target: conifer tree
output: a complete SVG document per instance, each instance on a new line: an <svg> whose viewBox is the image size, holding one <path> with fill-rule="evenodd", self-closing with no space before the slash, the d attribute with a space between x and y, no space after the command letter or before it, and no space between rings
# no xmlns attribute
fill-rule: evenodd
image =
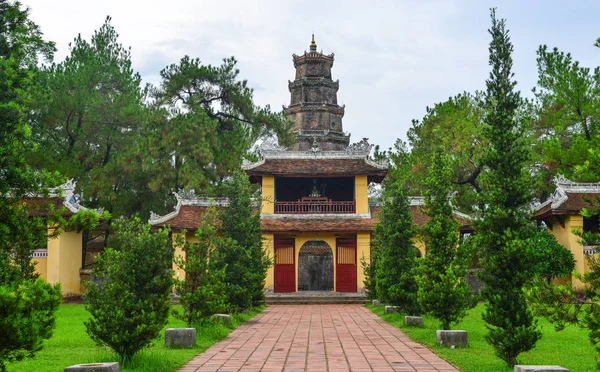
<svg viewBox="0 0 600 372"><path fill-rule="evenodd" d="M475 305L470 288L465 279L467 262L467 256L464 251L464 246L459 243L459 222L455 219L448 195L451 185L452 172L447 157L443 155L442 150L438 148L434 153L427 174L425 182L425 212L430 218L422 228L423 238L426 248L426 254L420 263L420 274L417 278L418 284L418 300L423 311L440 320L442 329L450 329L451 324L458 322L466 315L466 310Z"/></svg>
<svg viewBox="0 0 600 372"><path fill-rule="evenodd" d="M402 311L408 314L418 314L420 310L417 299L417 283L415 277L417 258L417 249L412 240L415 235L415 230L404 185L398 181L387 184L383 195L384 202L381 209L380 218L373 231L375 249L377 253L376 263L376 291L380 300L391 305L400 306Z"/></svg>
<svg viewBox="0 0 600 372"><path fill-rule="evenodd" d="M157 336L167 322L170 306L169 295L173 284L172 279L169 233L166 228L153 233L149 225L141 222L138 217L128 219L120 218L114 222L115 231L109 241L109 246L100 257L94 269L95 276L106 278L103 283L89 283L86 292L86 308L92 316L85 323L88 334L99 345L107 345L117 353L122 362L129 363L134 354L151 343Z"/></svg>
<svg viewBox="0 0 600 372"><path fill-rule="evenodd" d="M486 286L483 294L487 304L483 316L489 331L485 338L495 349L497 355L510 366L514 365L519 354L533 348L541 335L536 322L525 300L523 288L532 278L535 270L534 249L527 241L534 232L533 225L527 217L527 207L531 200L531 178L525 167L530 155L525 143L522 120L517 111L522 102L519 92L514 90L516 83L511 72L513 47L503 20L497 20L493 8L491 14L492 26L489 32L492 38L489 50L492 70L486 83L485 106L486 110L484 135L489 142L484 154L485 171L480 175L482 190L480 194L483 217L475 224L483 271L482 278Z"/></svg>
<svg viewBox="0 0 600 372"><path fill-rule="evenodd" d="M229 206L221 215L222 225L222 233L226 239L219 250L219 259L225 270L225 281L227 285L227 293L229 304L234 311L243 311L252 306L259 305L264 302L264 287L268 268L272 263L262 246L262 237L260 225L260 213L252 198L252 188L247 175L238 170L227 183L225 188Z"/></svg>
<svg viewBox="0 0 600 372"><path fill-rule="evenodd" d="M217 233L216 214L215 208L211 207L205 213L196 233L199 243L184 243L182 239L174 242L174 244L185 244L183 250L186 256L173 258L175 263L180 269L185 270L185 278L178 279L175 286L183 309L183 317L189 328L193 324L216 313L224 311L226 306L225 295L225 267L217 269L215 263L218 258L214 256L219 246L223 244L223 238Z"/></svg>

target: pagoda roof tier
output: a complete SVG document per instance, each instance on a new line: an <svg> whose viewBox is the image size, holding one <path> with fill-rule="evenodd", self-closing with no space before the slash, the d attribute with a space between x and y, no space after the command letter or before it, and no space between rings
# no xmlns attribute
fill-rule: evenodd
<svg viewBox="0 0 600 372"><path fill-rule="evenodd" d="M331 214L309 215L261 215L261 228L263 232L286 233L311 232L368 232L372 231L380 216L380 206L375 203L371 203L368 214ZM164 216L158 216L153 213L148 223L156 227L169 226L174 231L195 231L200 225L205 214L212 204L218 211L228 208L227 198L198 198L181 194L176 194L178 201L174 211ZM414 197L409 199L409 208L413 218L413 222L418 226L424 225L430 217L422 213L423 197ZM460 230L464 232L472 231L470 216L458 212L454 212L455 217L461 226Z"/></svg>
<svg viewBox="0 0 600 372"><path fill-rule="evenodd" d="M573 182L562 177L555 180L556 190L548 200L534 208L533 213L533 219L542 220L553 215L569 215L580 214L581 210L585 208L590 208L594 206L588 202L600 197L600 183L579 183Z"/></svg>
<svg viewBox="0 0 600 372"><path fill-rule="evenodd" d="M290 90L297 87L314 86L324 86L336 89L336 92L339 88L339 80L333 81L324 77L305 77L305 78L292 81L288 81L288 86Z"/></svg>
<svg viewBox="0 0 600 372"><path fill-rule="evenodd" d="M258 182L258 178L264 176L297 177L336 177L366 175L371 177L370 181L381 182L387 173L388 165L384 162L378 162L368 159L372 146L368 142L366 138L359 142L351 145L342 151L321 151L315 138L312 149L308 151L290 151L280 146L273 140L264 141L259 150L263 159L253 163L246 162L243 166L243 170L250 176L253 182ZM328 132L325 134L335 134L345 139L345 134L334 132Z"/></svg>
<svg viewBox="0 0 600 372"><path fill-rule="evenodd" d="M373 176L374 181L381 181L387 173L387 167L383 166L378 163L365 159L307 158L289 158L285 159L264 159L246 168L246 173L250 176L268 176L301 177L335 177L364 175Z"/></svg>
<svg viewBox="0 0 600 372"><path fill-rule="evenodd" d="M343 116L345 113L345 106L341 106L334 104L318 102L300 102L300 103L284 107L283 112L287 115L300 112L312 111L319 112L326 112L338 114Z"/></svg>
<svg viewBox="0 0 600 372"><path fill-rule="evenodd" d="M300 55L292 54L294 65L295 66L299 65L311 60L323 60L329 62L332 66L334 61L334 53L327 55L322 53L315 50L312 50L308 52L305 51L304 54Z"/></svg>

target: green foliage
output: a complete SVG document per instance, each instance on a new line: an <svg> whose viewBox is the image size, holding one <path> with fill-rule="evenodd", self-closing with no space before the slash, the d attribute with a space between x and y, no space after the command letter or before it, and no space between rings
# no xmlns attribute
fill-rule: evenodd
<svg viewBox="0 0 600 372"><path fill-rule="evenodd" d="M375 246L371 246L371 255L369 261L365 256L361 257L360 261L363 272L365 278L363 282L366 293L368 299L377 299L376 280L376 270L377 266L376 262L377 258L377 251Z"/></svg>
<svg viewBox="0 0 600 372"><path fill-rule="evenodd" d="M113 361L118 359L117 355L109 349L97 346L86 333L84 322L89 318L89 314L85 309L84 305L72 304L64 304L59 306L56 316L56 327L51 338L44 342L44 349L37 353L35 358L16 363L8 363L8 369L12 372L53 371L61 371L67 366L84 363L92 363L100 361ZM179 370L196 356L226 337L233 329L247 321L260 312L263 308L255 308L248 312L232 316L231 323L226 326L221 322L208 322L197 328L196 333L196 345L190 348L164 348L164 330L168 328L180 328L186 326L185 322L171 314L158 339L152 345L136 354L129 365L121 365L121 372L173 372ZM173 305L174 310L181 310L181 305Z"/></svg>
<svg viewBox="0 0 600 372"><path fill-rule="evenodd" d="M418 300L423 311L430 314L441 321L442 329L450 329L451 325L460 321L466 314L466 310L473 307L476 303L465 278L468 258L464 251L464 246L459 243L459 224L454 216L452 206L448 197L452 172L449 166L449 156L443 155L442 150L438 148L433 154L433 158L427 171L427 176L425 182L425 212L429 219L422 228L422 235L426 248L426 256L420 260L420 275L417 279L418 285Z"/></svg>
<svg viewBox="0 0 600 372"><path fill-rule="evenodd" d="M432 155L439 146L446 153L452 155L449 161L452 172L448 192L457 191L456 206L466 213L472 213L476 208L477 193L482 191L477 178L482 168L482 154L487 145L487 140L482 134L484 111L482 100L482 92L477 92L473 94L465 92L449 98L447 101L435 104L432 108L427 107L427 113L421 121L413 120L413 126L407 133L411 147L411 156L415 164L415 176L417 184L424 185L426 171L431 164Z"/></svg>
<svg viewBox="0 0 600 372"><path fill-rule="evenodd" d="M107 345L116 352L124 363L128 362L134 354L151 343L166 323L170 307L169 294L172 286L171 253L168 230L164 229L151 233L150 226L141 222L139 218L121 219L114 221L115 234L110 237L109 246L100 257L94 269L94 275L103 280L98 283L89 282L86 294L86 308L92 316L86 323L87 332L98 345Z"/></svg>
<svg viewBox="0 0 600 372"><path fill-rule="evenodd" d="M33 126L33 136L39 147L29 155L29 160L36 166L58 171L65 176L75 180L84 205L94 208L103 208L116 216L130 216L139 213L147 217L151 208L160 209L165 203L163 194L153 195L148 186L152 175L143 168L137 145L140 141L141 130L152 117L144 102L146 93L141 87L141 76L132 69L131 52L118 42L118 35L108 16L103 25L94 33L89 41L78 35L70 45L70 54L62 62L53 64L42 71L37 82L35 98L35 114L31 119Z"/></svg>
<svg viewBox="0 0 600 372"><path fill-rule="evenodd" d="M568 276L575 268L575 260L573 254L566 248L558 243L554 235L550 234L546 228L540 230L530 237L528 242L534 249L537 259L535 272L543 279L547 281L562 276Z"/></svg>
<svg viewBox="0 0 600 372"><path fill-rule="evenodd" d="M484 272L482 278L486 286L483 292L487 305L483 318L488 325L489 332L486 339L496 349L496 354L510 366L514 365L519 354L534 347L541 334L525 300L523 289L535 272L535 252L528 241L535 228L527 217L527 208L531 200L531 178L526 167L530 154L523 135L524 130L522 117L517 114L521 101L520 94L514 89L516 84L511 71L513 47L503 20L496 20L494 9L491 10L492 26L489 31L492 38L490 46L490 63L492 70L486 83L485 106L487 112L483 133L488 142L484 155L484 163L487 169L479 177L482 189L480 196L483 217L475 222L477 240Z"/></svg>
<svg viewBox="0 0 600 372"><path fill-rule="evenodd" d="M5 371L5 361L17 361L27 357L33 357L36 352L42 349L42 341L51 337L55 322L54 314L60 304L62 299L61 295L60 284L52 285L47 284L41 279L34 280L27 280L5 284L0 284L0 371Z"/></svg>
<svg viewBox="0 0 600 372"><path fill-rule="evenodd" d="M48 196L48 188L61 182L57 174L32 169L26 162L23 156L35 146L31 140L31 129L26 123L26 116L31 107L32 80L36 77L38 57L52 58L54 43L45 42L38 26L29 19L29 9L23 9L19 2L0 1L0 197L0 370L5 371L5 361L32 357L42 346L42 340L50 337L54 324L54 313L61 299L60 286L50 286L37 279L34 264L31 259L32 253L47 237L47 222L59 219L60 211L48 208L47 218L30 216L30 210L40 208L27 200L33 195Z"/></svg>
<svg viewBox="0 0 600 372"><path fill-rule="evenodd" d="M162 80L160 86L154 91L155 105L162 112L162 118L151 123L144 134L146 166L156 176L150 187L158 188L164 185L176 190L186 188L200 190L209 195L217 195L217 188L229 176L240 167L243 157L261 135L277 134L281 144L289 144L291 140L291 124L282 114L272 112L268 106L263 108L257 107L253 101L253 90L249 88L246 80L240 80L236 61L233 57L224 59L220 66L204 65L198 60L185 55L179 63L168 66L160 72Z"/></svg>
<svg viewBox="0 0 600 372"><path fill-rule="evenodd" d="M468 332L469 347L453 349L440 345L436 338L436 331L439 327L438 322L431 316L423 314L423 326L413 326L405 324L404 315L396 313L384 314L384 307L367 305L371 311L392 325L399 328L412 340L425 346L450 363L462 372L512 372L515 368L510 368L500 359L495 357L493 348L486 342L485 337L488 331L485 322L480 318L486 304L480 303L474 308L468 311L466 317L455 327ZM559 365L572 371L595 371L595 364L593 360L594 350L592 346L581 341L588 336L585 330L574 327L568 328L561 332L556 332L550 323L544 319L540 319L540 328L543 335L534 349L519 356L519 363L526 365Z"/></svg>
<svg viewBox="0 0 600 372"><path fill-rule="evenodd" d="M409 209L405 186L399 182L387 183L383 196L384 203L381 208L380 219L375 226L373 231L375 251L377 252L375 273L376 277L375 282L377 295L382 302L401 307L402 311L414 315L420 312L417 300L417 283L415 277L417 265L417 249L414 245L415 228L412 219L412 215Z"/></svg>
<svg viewBox="0 0 600 372"><path fill-rule="evenodd" d="M534 154L536 163L541 164L540 174L547 184L546 194L553 192L550 180L559 174L573 180L584 182L598 182L597 173L591 172L578 172L576 168L586 164L594 164L594 153L600 145L600 101L597 96L600 89L600 68L591 69L580 65L569 53L565 53L555 48L551 50L544 44L537 50L538 79L537 86L534 90L538 115L538 120L533 124L534 133L538 139L535 143Z"/></svg>
<svg viewBox="0 0 600 372"><path fill-rule="evenodd" d="M590 270L583 275L577 272L573 273L574 277L582 282L585 286L583 296L575 290L572 281L566 285L558 285L539 279L528 292L528 299L532 304L536 315L543 316L553 323L557 331L562 331L567 325L577 325L589 331L589 339L596 351L596 361L600 369L600 258L596 256L588 256L586 260Z"/></svg>
<svg viewBox="0 0 600 372"><path fill-rule="evenodd" d="M252 196L252 188L246 173L239 171L225 184L225 191L229 204L228 208L221 213L221 230L225 238L224 243L219 249L219 266L225 269L225 281L227 285L227 296L230 308L235 312L245 310L253 306L257 306L264 303L264 287L268 268L272 265L272 261L262 246L262 237L260 225L260 208L256 208Z"/></svg>
<svg viewBox="0 0 600 372"><path fill-rule="evenodd" d="M226 285L225 278L225 267L218 268L216 251L223 243L225 239L217 234L216 219L217 214L215 208L211 206L204 215L201 224L196 232L199 243L184 243L181 238L173 244L183 246L185 257L174 257L174 263L181 269L185 270L185 278L177 278L175 286L176 292L178 293L180 302L183 307L183 318L189 327L196 323L217 313L223 312L226 306L225 289Z"/></svg>

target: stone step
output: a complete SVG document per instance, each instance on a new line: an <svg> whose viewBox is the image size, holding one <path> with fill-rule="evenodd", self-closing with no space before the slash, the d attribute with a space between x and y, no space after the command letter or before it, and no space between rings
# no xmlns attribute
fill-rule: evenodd
<svg viewBox="0 0 600 372"><path fill-rule="evenodd" d="M266 296L266 305L283 304L295 305L304 304L364 304L370 301L363 295L327 296L302 296L296 295L284 296L278 295L280 296Z"/></svg>

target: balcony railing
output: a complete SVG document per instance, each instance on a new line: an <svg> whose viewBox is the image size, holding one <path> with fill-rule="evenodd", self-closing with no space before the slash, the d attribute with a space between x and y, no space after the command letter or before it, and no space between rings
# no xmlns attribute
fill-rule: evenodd
<svg viewBox="0 0 600 372"><path fill-rule="evenodd" d="M594 255L600 251L600 249L599 251L600 246L596 245L586 245L588 246L583 246L584 254L585 255L587 256Z"/></svg>
<svg viewBox="0 0 600 372"><path fill-rule="evenodd" d="M327 198L321 197L304 197L297 201L279 201L275 202L275 214L325 214L329 213L334 214L350 214L355 213L355 201L332 201Z"/></svg>
<svg viewBox="0 0 600 372"><path fill-rule="evenodd" d="M38 249L34 251L32 255L32 258L47 258L48 256L48 250L46 249Z"/></svg>

